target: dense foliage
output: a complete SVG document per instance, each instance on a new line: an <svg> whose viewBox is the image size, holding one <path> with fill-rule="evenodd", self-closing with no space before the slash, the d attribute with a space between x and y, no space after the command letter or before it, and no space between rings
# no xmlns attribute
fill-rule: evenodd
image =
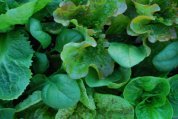
<svg viewBox="0 0 178 119"><path fill-rule="evenodd" d="M0 119L168 119L178 119L178 15L178 4L177 0L0 0Z"/></svg>

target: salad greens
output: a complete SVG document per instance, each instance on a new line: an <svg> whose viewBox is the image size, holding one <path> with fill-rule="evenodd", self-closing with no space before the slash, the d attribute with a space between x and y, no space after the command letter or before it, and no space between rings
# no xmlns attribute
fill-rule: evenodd
<svg viewBox="0 0 178 119"><path fill-rule="evenodd" d="M178 117L178 28L178 4L177 0L0 0L0 119L177 119Z"/></svg>

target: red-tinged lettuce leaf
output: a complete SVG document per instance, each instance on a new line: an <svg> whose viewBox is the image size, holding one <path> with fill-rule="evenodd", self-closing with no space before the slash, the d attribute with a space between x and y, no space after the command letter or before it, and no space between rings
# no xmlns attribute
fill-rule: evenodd
<svg viewBox="0 0 178 119"><path fill-rule="evenodd" d="M26 37L22 33L13 31L14 32L11 32L6 35L1 34L0 37L0 99L4 100L8 100L17 99L23 92L29 83L29 79L31 78L31 72L29 68L31 66L33 51L31 47L29 42L28 42Z"/></svg>
<svg viewBox="0 0 178 119"><path fill-rule="evenodd" d="M98 1L92 0L86 5L76 5L72 2L71 1L63 2L61 3L59 8L55 10L53 14L54 18L55 21L64 25L64 26L68 26L71 19L77 19L79 23L84 25L84 26L100 28L101 27L105 24L106 24L108 18L112 16L117 16L118 14L122 14L127 8L125 1L126 0L106 0Z"/></svg>

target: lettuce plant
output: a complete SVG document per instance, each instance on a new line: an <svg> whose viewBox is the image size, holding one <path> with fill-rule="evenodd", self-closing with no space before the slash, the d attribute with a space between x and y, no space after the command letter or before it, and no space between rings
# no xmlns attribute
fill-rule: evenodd
<svg viewBox="0 0 178 119"><path fill-rule="evenodd" d="M178 30L178 4L177 0L0 0L0 119L174 119L178 118L178 40L177 36Z"/></svg>

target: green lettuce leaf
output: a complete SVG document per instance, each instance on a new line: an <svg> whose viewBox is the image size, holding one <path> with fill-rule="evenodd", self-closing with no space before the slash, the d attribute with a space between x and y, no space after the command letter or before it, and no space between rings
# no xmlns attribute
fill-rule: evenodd
<svg viewBox="0 0 178 119"><path fill-rule="evenodd" d="M55 21L64 25L64 26L68 26L71 19L77 19L79 23L84 25L85 26L99 28L103 26L107 21L108 18L112 16L117 16L118 14L122 14L127 8L125 1L126 0L115 0L109 1L111 0L106 0L98 1L92 0L86 5L76 5L72 2L71 1L63 2L61 3L59 8L55 10L53 14L54 18Z"/></svg>
<svg viewBox="0 0 178 119"><path fill-rule="evenodd" d="M130 103L129 105L129 102L118 96L107 94L100 94L96 93L94 97L96 103L97 109L96 119L104 119L102 118L109 119L134 119L134 109Z"/></svg>
<svg viewBox="0 0 178 119"><path fill-rule="evenodd" d="M169 97L168 98L170 102L172 107L173 107L173 113L174 111L173 116L175 118L177 118L178 116L178 75L175 75L169 78L170 87L171 89L170 90Z"/></svg>
<svg viewBox="0 0 178 119"><path fill-rule="evenodd" d="M162 71L170 71L175 68L178 67L178 50L177 45L178 47L178 42L173 42L168 45L154 57L153 61L152 61L154 65L157 69L157 70Z"/></svg>
<svg viewBox="0 0 178 119"><path fill-rule="evenodd" d="M105 48L105 42L98 42L97 46L96 47L92 47L91 44L89 44L84 41L85 42L77 43L69 43L65 45L62 52L61 53L61 58L63 62L65 69L70 77L74 79L79 79L86 76L88 74L89 68L90 67L92 67L96 69L98 73L99 77L105 77L109 75L113 72L114 64L113 60L111 58L108 53L108 52Z"/></svg>
<svg viewBox="0 0 178 119"><path fill-rule="evenodd" d="M117 63L123 67L129 68L134 66L141 62L147 55L147 53L145 47L143 46L138 47L126 44L120 43L111 43L109 47L108 51L110 55Z"/></svg>
<svg viewBox="0 0 178 119"><path fill-rule="evenodd" d="M6 12L5 14L1 14L0 17L0 32L5 32L11 29L12 29L13 25L19 24L23 24L27 23L29 19L32 15L46 6L46 4L47 4L52 0L33 0L31 1L26 3L16 8L11 9Z"/></svg>
<svg viewBox="0 0 178 119"><path fill-rule="evenodd" d="M50 78L49 76L48 83L44 87L42 91L42 99L44 103L53 108L57 109L61 109L70 107L75 105L80 99L80 91L79 86L78 86L76 81L69 78L67 75L63 74L58 74L54 75L53 74Z"/></svg>
<svg viewBox="0 0 178 119"><path fill-rule="evenodd" d="M6 35L1 34L0 37L0 99L6 100L10 100L18 98L23 92L29 83L29 79L31 78L31 72L29 68L31 65L31 60L33 53L33 51L31 47L29 42L27 41L27 37L25 37L23 33L12 31L14 32L11 32Z"/></svg>

